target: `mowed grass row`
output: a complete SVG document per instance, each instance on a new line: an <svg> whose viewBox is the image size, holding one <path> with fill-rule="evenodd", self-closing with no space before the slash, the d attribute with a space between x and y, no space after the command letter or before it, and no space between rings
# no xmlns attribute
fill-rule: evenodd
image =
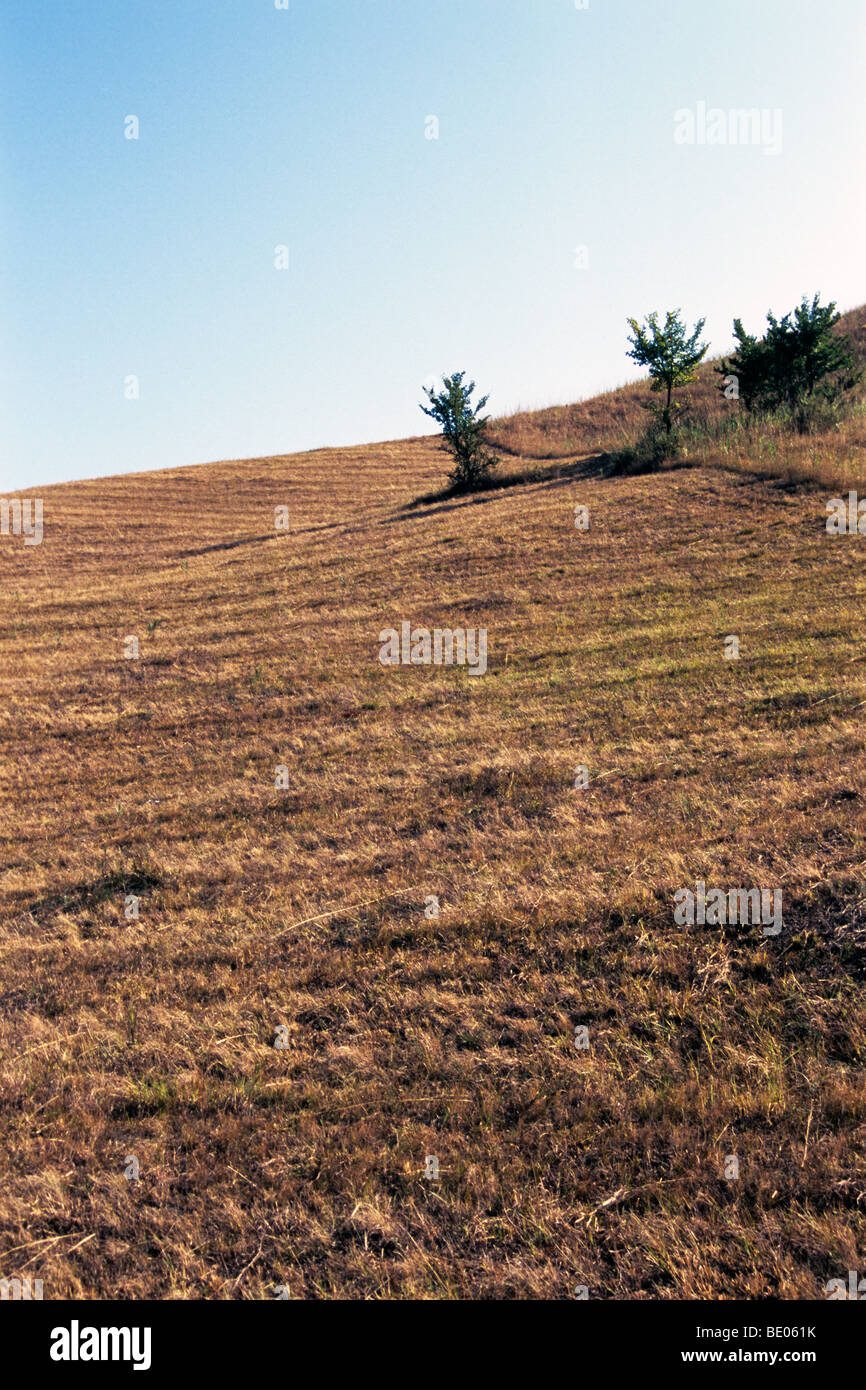
<svg viewBox="0 0 866 1390"><path fill-rule="evenodd" d="M636 479L565 478L406 509L442 478L442 460L429 440L48 488L42 547L0 549L2 1036L0 1042L1 1273L42 1277L46 1296L268 1298L282 1285L295 1297L570 1297L580 1284L595 1298L822 1297L825 1281L862 1266L866 1119L864 1087L864 561L866 538L827 536L823 494L798 495L707 468ZM716 887L782 887L785 928L775 940L755 926L676 926L673 893L701 879ZM381 666L379 632L401 624L488 629L489 671ZM290 534L273 530L278 505L290 506ZM574 505L589 507L590 530L575 531ZM139 637L140 659L123 659L126 636ZM140 898L140 919L124 919L127 895ZM740 660L724 659L728 636L740 637Z"/></svg>

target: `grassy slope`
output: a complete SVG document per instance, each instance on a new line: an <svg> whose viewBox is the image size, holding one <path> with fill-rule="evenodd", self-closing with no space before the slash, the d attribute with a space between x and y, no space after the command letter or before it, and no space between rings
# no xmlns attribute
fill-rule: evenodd
<svg viewBox="0 0 866 1390"><path fill-rule="evenodd" d="M685 462L697 461L736 471L794 482L811 482L836 490L852 486L866 493L866 385L854 394L854 409L834 430L803 437L792 436L787 426L738 429L744 419L740 405L726 401L720 393L716 359L702 365L696 383L677 393L677 399L688 398L695 432L686 442ZM528 462L566 461L592 453L618 450L632 445L648 421L646 406L659 401L642 381L578 403L511 415L493 423L492 430L498 448L506 458L506 471L524 471ZM839 329L851 339L859 363L866 368L866 306L843 315ZM701 437L701 429L711 437Z"/></svg>
<svg viewBox="0 0 866 1390"><path fill-rule="evenodd" d="M442 481L442 457L426 439L45 488L46 536L40 548L0 542L1 1031L0 1036L0 1273L42 1277L47 1297L267 1297L283 1282L294 1296L568 1296L579 1282L595 1297L818 1297L826 1280L862 1266L866 1121L863 655L864 538L826 536L823 497L705 468L610 481L578 475L406 511L408 500ZM401 622L488 627L491 671L478 681L457 670L380 667L378 630ZM700 878L720 887L782 886L786 928L776 941L754 928L675 927L672 893ZM292 534L274 536L273 508L291 505ZM141 921L123 921L125 893L141 895ZM590 532L574 531L575 503L590 506ZM140 636L141 660L121 659L126 635ZM724 638L740 635L741 661L724 660ZM573 790L575 764L589 765L590 789ZM439 1156L440 1182L424 1180L425 1155ZM739 1155L740 1181L723 1180L727 1154ZM289 766L289 792L274 790L275 766ZM123 1178L126 1155L140 1159L140 1182ZM590 1027L590 1051L575 1050L577 1024ZM438 921L423 915L428 893L442 898ZM288 1050L272 1046L278 1023L288 1027Z"/></svg>

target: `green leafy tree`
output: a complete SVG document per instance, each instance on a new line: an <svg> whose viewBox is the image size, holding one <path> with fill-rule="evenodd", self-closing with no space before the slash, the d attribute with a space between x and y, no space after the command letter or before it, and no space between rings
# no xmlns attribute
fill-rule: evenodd
<svg viewBox="0 0 866 1390"><path fill-rule="evenodd" d="M785 409L789 412L793 429L804 432L808 429L812 407L817 400L834 402L857 384L862 374L853 372L854 355L850 339L834 331L841 317L834 302L822 307L819 294L810 301L805 295L799 306L780 320L768 312L766 334L761 340L745 333L741 320L734 320L734 334L737 345L737 352L718 369L725 376L736 376L740 395L748 410L764 412Z"/></svg>
<svg viewBox="0 0 866 1390"><path fill-rule="evenodd" d="M457 491L472 491L482 487L498 461L487 450L485 433L489 418L481 414L489 398L485 395L474 406L471 399L476 387L474 381L464 384L465 372L459 372L443 378L443 389L423 388L430 404L420 406L423 412L441 426L445 444L452 454L455 462L454 471L448 476Z"/></svg>
<svg viewBox="0 0 866 1390"><path fill-rule="evenodd" d="M771 387L772 365L771 355L765 343L746 332L740 319L735 319L733 329L737 347L733 357L725 360L715 369L723 378L719 388L727 397L733 377L736 391L736 398L741 400L749 413L769 407L769 400L774 393Z"/></svg>
<svg viewBox="0 0 866 1390"><path fill-rule="evenodd" d="M650 314L642 326L635 318L627 320L632 331L629 340L633 346L627 355L638 364L648 368L653 391L666 392L666 400L661 416L666 433L670 434L673 426L672 409L672 394L674 389L696 379L698 367L710 345L698 343L706 321L703 317L690 335L677 310L667 312L664 325L660 326L657 312Z"/></svg>

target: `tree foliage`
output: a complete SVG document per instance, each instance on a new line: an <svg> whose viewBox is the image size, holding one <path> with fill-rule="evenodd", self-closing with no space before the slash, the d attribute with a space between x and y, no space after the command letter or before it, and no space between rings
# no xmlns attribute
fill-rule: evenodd
<svg viewBox="0 0 866 1390"><path fill-rule="evenodd" d="M695 379L698 367L710 345L698 343L706 320L701 318L693 332L689 332L678 310L667 312L664 325L660 325L657 312L650 314L642 326L635 318L627 320L632 331L629 340L633 347L627 354L636 364L648 367L652 390L666 392L666 402L661 413L666 433L670 434L672 429L672 394L674 389Z"/></svg>
<svg viewBox="0 0 866 1390"><path fill-rule="evenodd" d="M446 447L451 451L455 462L454 471L448 476L457 491L473 491L483 486L497 461L488 451L486 445L486 427L490 418L481 414L489 398L485 395L474 406L471 399L476 389L474 380L464 384L465 372L458 372L443 378L442 389L423 388L430 404L420 406L423 412L441 426Z"/></svg>
<svg viewBox="0 0 866 1390"><path fill-rule="evenodd" d="M736 377L739 397L750 412L768 412L784 409L789 412L793 428L803 433L808 428L812 404L817 400L834 401L857 384L860 374L852 372L854 356L850 339L834 331L841 317L834 302L823 307L817 293L811 301L805 295L797 308L780 319L768 312L766 333L762 339L746 333L741 320L734 320L735 353L716 370L725 378Z"/></svg>

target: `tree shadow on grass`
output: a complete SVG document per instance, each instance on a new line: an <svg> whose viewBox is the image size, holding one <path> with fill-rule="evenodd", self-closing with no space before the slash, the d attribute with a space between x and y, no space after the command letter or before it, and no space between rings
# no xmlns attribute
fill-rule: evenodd
<svg viewBox="0 0 866 1390"><path fill-rule="evenodd" d="M480 505L491 500L502 491L517 487L530 485L552 487L565 485L572 481L594 477L604 477L611 456L605 453L597 453L564 463L560 461L540 466L533 466L516 472L489 477L479 489L474 491L457 490L452 486L417 497L402 507L398 516L387 519L386 524L402 519L409 513L425 516L467 505Z"/></svg>
<svg viewBox="0 0 866 1390"><path fill-rule="evenodd" d="M43 920L57 912L72 912L91 909L110 899L131 894L138 895L153 889L165 886L165 879L159 874L146 869L139 868L105 874L91 882L83 882L62 891L46 894L23 909L38 920Z"/></svg>

